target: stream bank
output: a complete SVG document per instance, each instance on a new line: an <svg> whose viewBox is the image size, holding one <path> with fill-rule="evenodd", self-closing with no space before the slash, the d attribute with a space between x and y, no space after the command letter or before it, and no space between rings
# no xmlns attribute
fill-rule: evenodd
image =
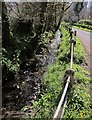
<svg viewBox="0 0 92 120"><path fill-rule="evenodd" d="M4 86L3 87L3 97L2 95L3 101L3 109L5 116L7 116L11 115L11 111L15 111L19 111L25 106L32 106L35 101L39 100L40 96L41 98L40 94L42 93L43 89L45 89L43 85L43 74L46 72L49 65L54 63L54 62L59 44L61 41L60 35L61 35L60 31L58 30L56 34L56 35L55 39L51 40L51 43L48 44L47 48L41 48L41 51L39 52L35 52L35 57L31 59L30 57L29 61L26 64L24 68L26 69L22 70L21 70L15 80L12 81L8 83ZM7 111L10 111L9 113L9 115L6 115Z"/></svg>

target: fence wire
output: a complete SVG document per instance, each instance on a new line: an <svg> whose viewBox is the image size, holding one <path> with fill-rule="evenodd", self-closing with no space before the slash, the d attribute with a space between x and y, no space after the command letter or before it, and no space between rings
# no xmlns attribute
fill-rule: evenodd
<svg viewBox="0 0 92 120"><path fill-rule="evenodd" d="M69 75L64 89L64 90L60 100L57 108L54 115L53 120L56 118L60 118L57 116L59 116L60 110L61 110L60 120L62 120L64 115L65 109L68 99L67 93L69 85L69 84L71 81L70 82L71 77ZM76 34L74 37L74 40L71 40L71 54L70 65L70 69L72 69L73 61L74 45L75 40L76 42ZM61 108L61 107L62 107L63 108Z"/></svg>

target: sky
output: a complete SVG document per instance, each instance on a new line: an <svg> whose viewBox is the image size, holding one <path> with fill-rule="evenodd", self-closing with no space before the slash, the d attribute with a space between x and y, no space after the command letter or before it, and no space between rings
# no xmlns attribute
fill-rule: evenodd
<svg viewBox="0 0 92 120"><path fill-rule="evenodd" d="M92 0L84 0L89 2L88 3L87 7L91 6L90 5L90 3Z"/></svg>

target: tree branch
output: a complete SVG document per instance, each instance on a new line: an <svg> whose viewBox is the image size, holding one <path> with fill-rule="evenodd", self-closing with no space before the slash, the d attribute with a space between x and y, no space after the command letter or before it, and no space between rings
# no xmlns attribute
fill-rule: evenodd
<svg viewBox="0 0 92 120"><path fill-rule="evenodd" d="M72 1L72 3L63 11L67 11L67 9L69 9L73 3Z"/></svg>
<svg viewBox="0 0 92 120"><path fill-rule="evenodd" d="M19 17L21 16L19 15L15 12L15 11L10 5L6 3L7 6L12 9L15 14Z"/></svg>
<svg viewBox="0 0 92 120"><path fill-rule="evenodd" d="M20 5L16 2L15 2L17 9L17 10L20 16L20 11L18 5Z"/></svg>

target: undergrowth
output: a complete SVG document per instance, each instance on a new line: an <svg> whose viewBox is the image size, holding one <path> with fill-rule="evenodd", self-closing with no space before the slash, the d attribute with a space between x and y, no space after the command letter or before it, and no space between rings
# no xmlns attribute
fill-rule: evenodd
<svg viewBox="0 0 92 120"><path fill-rule="evenodd" d="M44 79L43 77L44 82L45 90L44 89L40 99L38 100L40 101L35 102L32 108L33 108L34 112L36 113L34 117L43 119L46 118L53 118L54 114L60 99L63 91L63 77L66 69L69 69L70 59L70 37L68 31L63 27L61 27L61 29L63 36L61 43L59 46L57 53L57 57L54 63L48 67L48 71L44 74ZM68 120L76 118L91 118L90 100L90 96L89 87L90 81L89 72L82 67L81 65L86 62L85 52L83 47L79 39L77 37L77 42L74 51L74 61L73 68L75 72L75 83L71 89L70 93L69 91L69 96L67 106L66 106L64 118L67 118Z"/></svg>

